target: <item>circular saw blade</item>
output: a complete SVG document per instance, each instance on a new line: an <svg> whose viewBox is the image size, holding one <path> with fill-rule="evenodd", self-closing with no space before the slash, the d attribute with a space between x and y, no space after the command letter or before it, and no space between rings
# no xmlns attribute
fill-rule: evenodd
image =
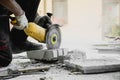
<svg viewBox="0 0 120 80"><path fill-rule="evenodd" d="M51 25L47 31L46 36L46 45L48 49L58 49L60 47L61 41L61 32L58 26L59 25Z"/></svg>

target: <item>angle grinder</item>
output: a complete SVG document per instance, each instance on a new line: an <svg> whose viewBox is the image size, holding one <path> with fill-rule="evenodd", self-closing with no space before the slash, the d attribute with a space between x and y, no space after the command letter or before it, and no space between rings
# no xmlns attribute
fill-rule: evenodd
<svg viewBox="0 0 120 80"><path fill-rule="evenodd" d="M27 35L33 38L42 43L45 43L48 50L49 49L58 49L60 47L61 41L61 31L59 27L61 26L57 24L52 24L48 25L48 28L44 28L40 26L33 22L29 22L28 25L28 27L24 29L24 31L26 34ZM16 24L17 22L15 18L14 17L10 17L11 21L12 24Z"/></svg>

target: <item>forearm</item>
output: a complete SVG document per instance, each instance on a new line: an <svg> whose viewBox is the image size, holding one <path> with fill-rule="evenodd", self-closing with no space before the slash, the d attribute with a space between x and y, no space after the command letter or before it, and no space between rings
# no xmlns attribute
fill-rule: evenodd
<svg viewBox="0 0 120 80"><path fill-rule="evenodd" d="M19 16L23 14L24 12L17 2L14 0L0 0L0 4L2 5L12 12L13 12L14 15Z"/></svg>

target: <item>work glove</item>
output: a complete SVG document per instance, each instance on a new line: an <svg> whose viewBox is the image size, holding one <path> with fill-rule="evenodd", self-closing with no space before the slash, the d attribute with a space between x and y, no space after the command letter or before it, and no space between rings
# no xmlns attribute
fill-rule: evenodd
<svg viewBox="0 0 120 80"><path fill-rule="evenodd" d="M19 16L15 16L17 23L12 25L15 25L12 27L14 27L19 30L22 30L28 27L28 21L25 15L25 12L23 15Z"/></svg>

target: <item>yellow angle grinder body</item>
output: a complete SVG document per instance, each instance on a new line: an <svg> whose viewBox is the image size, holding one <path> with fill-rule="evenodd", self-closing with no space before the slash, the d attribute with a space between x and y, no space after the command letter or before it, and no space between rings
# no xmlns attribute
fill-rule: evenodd
<svg viewBox="0 0 120 80"><path fill-rule="evenodd" d="M58 49L60 47L61 41L61 32L59 27L61 27L57 24L53 24L49 25L50 26L46 29L36 24L36 23L31 22L29 23L28 24L28 28L25 28L24 30L26 34L26 35L30 36L38 41L42 43L45 43L48 50L49 49Z"/></svg>

